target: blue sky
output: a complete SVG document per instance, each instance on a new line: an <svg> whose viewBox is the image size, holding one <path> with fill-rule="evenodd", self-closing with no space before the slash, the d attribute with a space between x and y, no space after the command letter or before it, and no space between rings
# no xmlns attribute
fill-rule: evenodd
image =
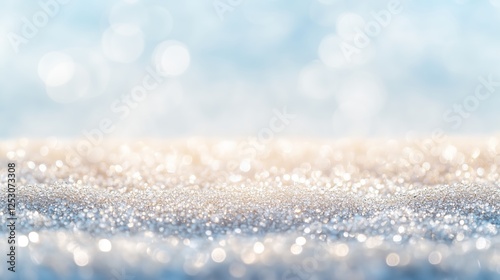
<svg viewBox="0 0 500 280"><path fill-rule="evenodd" d="M328 0L300 1L270 0L240 1L70 1L43 0L39 3L30 1L3 1L0 10L0 137L80 137L83 131L96 128L103 119L111 119L117 129L109 137L252 136L268 125L274 110L286 110L297 116L280 134L284 136L312 137L369 136L402 136L412 133L425 135L440 127L452 134L494 133L498 131L500 88L490 91L478 90L488 96L481 99L475 96L481 78L500 82L500 1L355 1ZM146 93L125 118L113 111L112 105L123 101L151 70L171 69L161 74L161 84ZM32 39L23 33L29 23L36 27ZM364 35L369 43L360 44Z"/></svg>

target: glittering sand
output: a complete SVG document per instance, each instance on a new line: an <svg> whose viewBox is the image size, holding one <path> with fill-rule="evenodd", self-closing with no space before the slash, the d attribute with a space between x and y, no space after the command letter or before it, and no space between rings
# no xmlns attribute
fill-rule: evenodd
<svg viewBox="0 0 500 280"><path fill-rule="evenodd" d="M500 138L486 137L475 139L452 139L439 145L431 141L359 140L314 141L306 140L278 140L264 145L250 141L227 141L191 139L176 141L105 142L85 157L78 157L77 142L63 143L53 139L42 141L20 140L0 143L2 185L6 185L7 161L17 162L18 194L17 239L18 247L18 279L362 279L500 279L500 238L498 233L500 222ZM6 210L6 190L0 193L0 206ZM10 279L13 274L2 268L0 279ZM6 227L1 228L3 241L7 236ZM0 253L6 257L6 246L1 246ZM0 218L5 226L7 217L4 212Z"/></svg>

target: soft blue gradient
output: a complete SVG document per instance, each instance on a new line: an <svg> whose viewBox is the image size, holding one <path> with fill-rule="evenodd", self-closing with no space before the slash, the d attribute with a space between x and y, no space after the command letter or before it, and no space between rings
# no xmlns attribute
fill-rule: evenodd
<svg viewBox="0 0 500 280"><path fill-rule="evenodd" d="M445 112L474 92L479 83L478 76L495 75L500 82L500 1L401 1L403 9L362 52L369 57L362 63L338 67L324 64L318 51L322 40L327 36L338 37L339 19L344 13L357 13L367 22L372 19L371 13L387 8L389 1L324 1L246 0L219 18L211 1L139 1L134 4L142 7L161 6L170 12L173 24L170 31L166 21L149 22L144 33L144 48L139 58L130 64L110 61L102 52L102 34L110 25L109 17L112 7L125 1L73 1L60 7L60 11L16 54L8 40L9 32L21 33L23 17L30 18L41 9L37 2L8 0L0 3L0 137L80 137L83 131L97 127L101 119L109 117L115 121L116 129L109 137L179 137L196 135L211 136L255 136L261 128L267 127L274 109L286 108L297 116L279 135L304 137L323 136L403 136L408 133L427 134L439 127L452 134L496 133L500 117L500 86L456 127L442 117ZM102 61L109 69L109 77L100 76L108 85L99 92L91 87L88 95L69 103L58 103L48 96L37 69L41 58L50 51L65 52L73 56L83 56L90 51L102 54ZM188 70L181 76L168 78L164 86L153 92L125 119L117 119L109 109L110 104L140 82L152 60L154 49L161 41L177 40L189 49L191 60ZM301 71L311 65L321 70L312 73L312 90L301 90ZM82 59L84 68L101 69L89 60ZM372 85L367 76L381 89L372 97ZM359 94L350 94L351 88L361 86Z"/></svg>

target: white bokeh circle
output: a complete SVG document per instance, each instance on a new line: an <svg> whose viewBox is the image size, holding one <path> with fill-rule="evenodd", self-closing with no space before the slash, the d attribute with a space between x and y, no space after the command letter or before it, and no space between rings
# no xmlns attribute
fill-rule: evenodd
<svg viewBox="0 0 500 280"><path fill-rule="evenodd" d="M147 22L142 26L141 26L146 37L146 38L154 40L160 40L166 38L171 32L173 28L174 23L173 18L170 12L166 9L162 7L158 6L152 6L147 8Z"/></svg>
<svg viewBox="0 0 500 280"><path fill-rule="evenodd" d="M327 68L324 64L318 61L313 61L302 69L299 74L298 82L299 90L302 94L310 98L317 99L324 99L332 95L337 87L337 82L335 74L332 70Z"/></svg>
<svg viewBox="0 0 500 280"><path fill-rule="evenodd" d="M66 84L74 75L76 66L74 61L71 56L63 52L49 52L43 56L40 60L38 64L38 74L41 79L45 85L53 87L60 86Z"/></svg>
<svg viewBox="0 0 500 280"><path fill-rule="evenodd" d="M326 65L330 67L339 68L346 66L348 64L346 59L340 47L342 41L336 34L331 34L324 37L321 41L318 50L318 55L321 61Z"/></svg>
<svg viewBox="0 0 500 280"><path fill-rule="evenodd" d="M185 45L177 41L170 40L161 43L156 47L153 56L153 62L156 67L157 71L161 74L165 76L178 76L184 73L189 67L191 60L190 52Z"/></svg>
<svg viewBox="0 0 500 280"><path fill-rule="evenodd" d="M352 40L356 34L362 31L365 25L365 20L360 15L353 13L345 13L340 15L337 21L336 28L337 33L342 39L347 40Z"/></svg>
<svg viewBox="0 0 500 280"><path fill-rule="evenodd" d="M38 64L38 74L45 86L46 94L54 101L60 103L71 103L83 98L87 98L99 95L105 92L107 86L109 81L109 68L101 54L92 50L72 49L63 51L49 52L42 57Z"/></svg>
<svg viewBox="0 0 500 280"><path fill-rule="evenodd" d="M144 40L142 31L137 26L133 25L124 24L122 25L116 25L109 28L103 33L102 40L102 49L107 58L113 61L123 63L131 63L137 60L142 55L144 48Z"/></svg>

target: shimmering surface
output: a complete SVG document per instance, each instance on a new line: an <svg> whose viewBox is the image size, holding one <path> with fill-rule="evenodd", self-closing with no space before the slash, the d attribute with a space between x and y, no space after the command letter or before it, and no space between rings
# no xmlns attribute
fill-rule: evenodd
<svg viewBox="0 0 500 280"><path fill-rule="evenodd" d="M494 279L500 277L500 239L498 235L500 199L499 179L500 139L493 136L475 139L452 139L440 144L427 140L412 141L394 140L339 140L335 141L277 140L266 144L250 141L228 141L197 139L169 141L104 142L87 157L74 157L76 142L63 143L53 139L42 141L20 140L0 143L0 151L3 158L18 163L18 236L19 276L23 279L184 279L189 278L212 279L234 278L249 279L300 279L473 278ZM6 160L0 168L2 185L6 183ZM6 192L2 192L0 206L6 209ZM1 213L2 224L6 224L6 215ZM2 269L0 278L10 276ZM7 236L3 226L2 235Z"/></svg>

